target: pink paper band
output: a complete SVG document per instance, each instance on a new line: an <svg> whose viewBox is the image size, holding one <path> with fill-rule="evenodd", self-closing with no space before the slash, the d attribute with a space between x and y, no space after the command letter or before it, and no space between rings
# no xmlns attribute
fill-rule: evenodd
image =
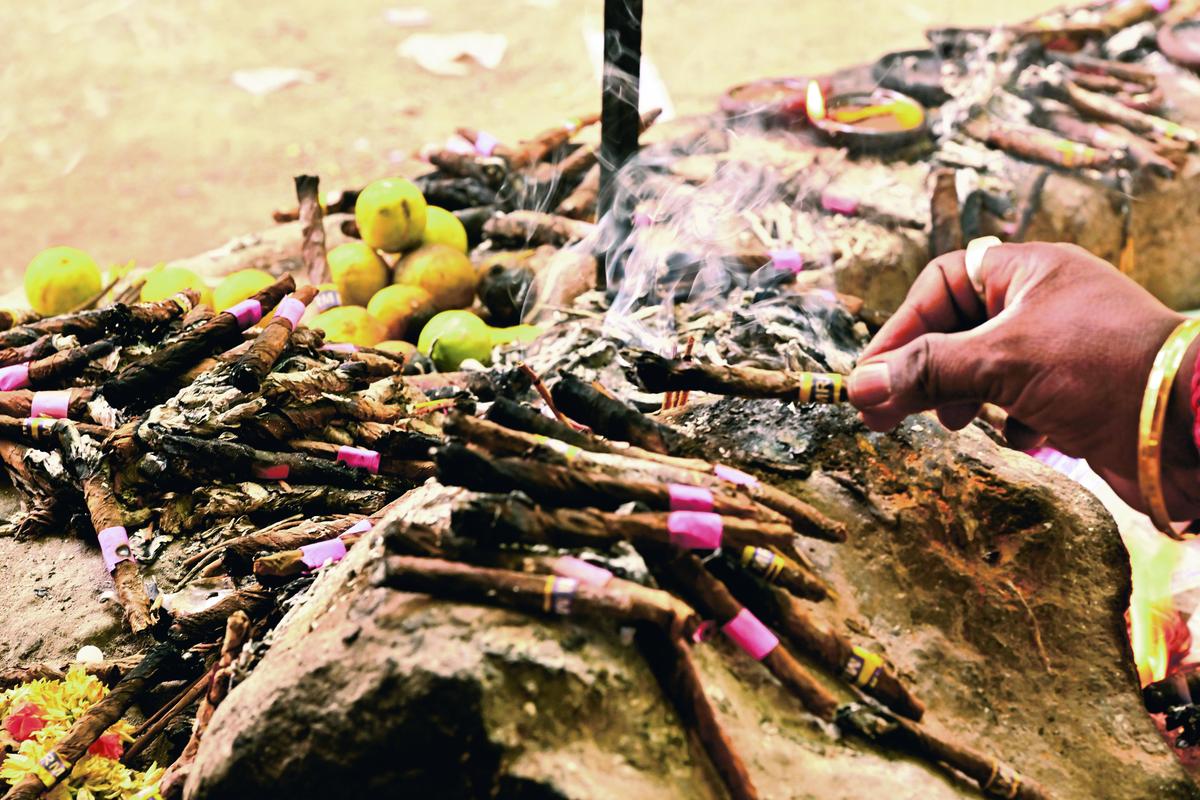
<svg viewBox="0 0 1200 800"><path fill-rule="evenodd" d="M335 538L303 546L300 549L302 556L302 563L311 570L320 569L326 562L337 563L347 554L347 548L340 537Z"/></svg>
<svg viewBox="0 0 1200 800"><path fill-rule="evenodd" d="M477 136L474 146L475 152L480 156L485 157L489 157L494 153L495 149L500 143L494 136L484 131L480 131Z"/></svg>
<svg viewBox="0 0 1200 800"><path fill-rule="evenodd" d="M612 572L572 556L565 556L556 560L553 568L555 573L561 576L575 579L583 584L598 587L604 586L614 577Z"/></svg>
<svg viewBox="0 0 1200 800"><path fill-rule="evenodd" d="M252 469L252 474L257 478L271 480L284 480L290 475L290 469L288 465L283 464L277 465L255 465Z"/></svg>
<svg viewBox="0 0 1200 800"><path fill-rule="evenodd" d="M33 394L30 417L48 417L56 419L63 419L68 418L70 398L70 389L38 391Z"/></svg>
<svg viewBox="0 0 1200 800"><path fill-rule="evenodd" d="M340 294L337 289L330 289L319 292L313 302L318 311L324 311L342 305Z"/></svg>
<svg viewBox="0 0 1200 800"><path fill-rule="evenodd" d="M771 259L774 266L782 270L786 270L795 273L803 272L804 266L804 259L802 255L793 249L770 250Z"/></svg>
<svg viewBox="0 0 1200 800"><path fill-rule="evenodd" d="M632 222L634 226L640 228L649 226L653 223L653 219L647 213L640 211L635 211L632 217Z"/></svg>
<svg viewBox="0 0 1200 800"><path fill-rule="evenodd" d="M113 572L117 564L124 561L135 561L130 548L126 529L122 526L114 526L100 531L97 536L105 566L108 572Z"/></svg>
<svg viewBox="0 0 1200 800"><path fill-rule="evenodd" d="M768 655L779 643L777 637L756 617L748 610L743 608L736 616L722 627L722 631L742 649L753 658L760 661Z"/></svg>
<svg viewBox="0 0 1200 800"><path fill-rule="evenodd" d="M25 388L29 386L29 362L4 367L0 369L0 391L7 391Z"/></svg>
<svg viewBox="0 0 1200 800"><path fill-rule="evenodd" d="M1150 0L1150 4L1159 14L1163 13L1169 9L1171 5L1171 0Z"/></svg>
<svg viewBox="0 0 1200 800"><path fill-rule="evenodd" d="M340 446L337 452L336 461L344 463L351 467L362 468L373 474L377 474L379 470L381 457L379 452L370 449L348 446Z"/></svg>
<svg viewBox="0 0 1200 800"><path fill-rule="evenodd" d="M822 208L830 212L849 216L853 216L858 213L859 205L856 199L823 193L820 200Z"/></svg>
<svg viewBox="0 0 1200 800"><path fill-rule="evenodd" d="M260 301L252 298L240 302L226 309L224 312L230 314L236 318L241 328L245 329L255 324L260 321L263 315L263 310Z"/></svg>
<svg viewBox="0 0 1200 800"><path fill-rule="evenodd" d="M668 486L671 511L697 511L702 512L713 511L713 497L711 492L706 488L674 483Z"/></svg>
<svg viewBox="0 0 1200 800"><path fill-rule="evenodd" d="M332 352L349 353L354 353L358 351L359 347L351 343L330 343L322 345L321 350Z"/></svg>
<svg viewBox="0 0 1200 800"><path fill-rule="evenodd" d="M353 525L342 534L344 536L348 535L365 533L371 530L374 524L368 519L363 519Z"/></svg>
<svg viewBox="0 0 1200 800"><path fill-rule="evenodd" d="M684 511L672 511L668 517L668 528L671 543L679 547L689 549L715 549L721 546L723 524L720 516L710 512Z"/></svg>
<svg viewBox="0 0 1200 800"><path fill-rule="evenodd" d="M737 469L727 466L718 464L714 466L714 474L723 480L736 485L748 487L754 487L759 484L759 480L755 477Z"/></svg>
<svg viewBox="0 0 1200 800"><path fill-rule="evenodd" d="M286 319L291 322L293 329L298 325L300 319L306 311L306 305L298 299L289 295L280 302L275 310L275 319Z"/></svg>

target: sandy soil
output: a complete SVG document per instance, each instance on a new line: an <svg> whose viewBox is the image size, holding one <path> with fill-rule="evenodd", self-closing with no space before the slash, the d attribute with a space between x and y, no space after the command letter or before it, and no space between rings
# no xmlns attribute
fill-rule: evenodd
<svg viewBox="0 0 1200 800"><path fill-rule="evenodd" d="M291 175L316 171L330 188L358 184L389 172L389 162L466 124L487 129L502 139L516 139L598 106L597 83L582 35L585 26L598 26L602 0L423 0L433 19L427 27L409 30L386 22L387 9L410 6L408 0L361 0L351 3L263 0L57 0L45 3L0 2L0 22L6 50L0 73L0 208L6 245L0 267L6 289L41 247L73 243L106 263L135 259L140 264L196 253L269 222L270 210L292 198ZM645 50L658 67L680 114L709 110L722 90L738 82L764 76L821 72L922 43L921 30L935 24L979 24L1025 18L1053 4L1045 0L1016 0L1003 4L978 0L805 0L757 0L743 4L714 0L652 0L646 3ZM396 54L396 46L415 30L443 33L476 30L506 34L509 50L498 68L459 78L433 76ZM229 77L237 69L299 67L317 73L318 81L258 98L236 87Z"/></svg>

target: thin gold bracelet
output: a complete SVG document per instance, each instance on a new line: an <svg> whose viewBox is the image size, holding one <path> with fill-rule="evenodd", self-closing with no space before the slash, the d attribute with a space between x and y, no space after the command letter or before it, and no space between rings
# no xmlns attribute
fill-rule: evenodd
<svg viewBox="0 0 1200 800"><path fill-rule="evenodd" d="M1140 493L1148 509L1149 516L1156 527L1174 538L1181 538L1172 527L1163 492L1161 462L1162 434L1173 384L1187 350L1200 333L1200 319L1190 319L1178 324L1156 355L1146 387L1141 408L1138 433L1138 479Z"/></svg>

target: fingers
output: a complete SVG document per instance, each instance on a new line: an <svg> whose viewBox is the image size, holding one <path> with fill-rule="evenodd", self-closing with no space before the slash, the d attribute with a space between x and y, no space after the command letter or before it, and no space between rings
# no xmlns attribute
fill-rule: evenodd
<svg viewBox="0 0 1200 800"><path fill-rule="evenodd" d="M1043 445L1047 442L1046 436L1040 433L1010 415L1006 420L1004 426L1004 434L1006 442L1010 448L1024 451L1028 451Z"/></svg>
<svg viewBox="0 0 1200 800"><path fill-rule="evenodd" d="M909 414L936 408L946 425L956 429L965 426L974 417L980 403L993 399L998 394L997 357L988 344L992 326L984 326L970 331L951 334L935 333L925 334L898 348L882 354L855 369L848 379L847 387L850 401L863 412L864 422L874 430L891 429Z"/></svg>

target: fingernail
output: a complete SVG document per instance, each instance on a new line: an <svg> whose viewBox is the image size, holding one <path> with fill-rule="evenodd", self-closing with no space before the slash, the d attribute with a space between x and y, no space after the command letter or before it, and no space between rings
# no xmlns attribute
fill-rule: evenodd
<svg viewBox="0 0 1200 800"><path fill-rule="evenodd" d="M848 390L850 398L854 405L860 408L876 405L886 400L890 395L890 377L888 365L884 363L873 363L856 368L850 375L848 382Z"/></svg>

